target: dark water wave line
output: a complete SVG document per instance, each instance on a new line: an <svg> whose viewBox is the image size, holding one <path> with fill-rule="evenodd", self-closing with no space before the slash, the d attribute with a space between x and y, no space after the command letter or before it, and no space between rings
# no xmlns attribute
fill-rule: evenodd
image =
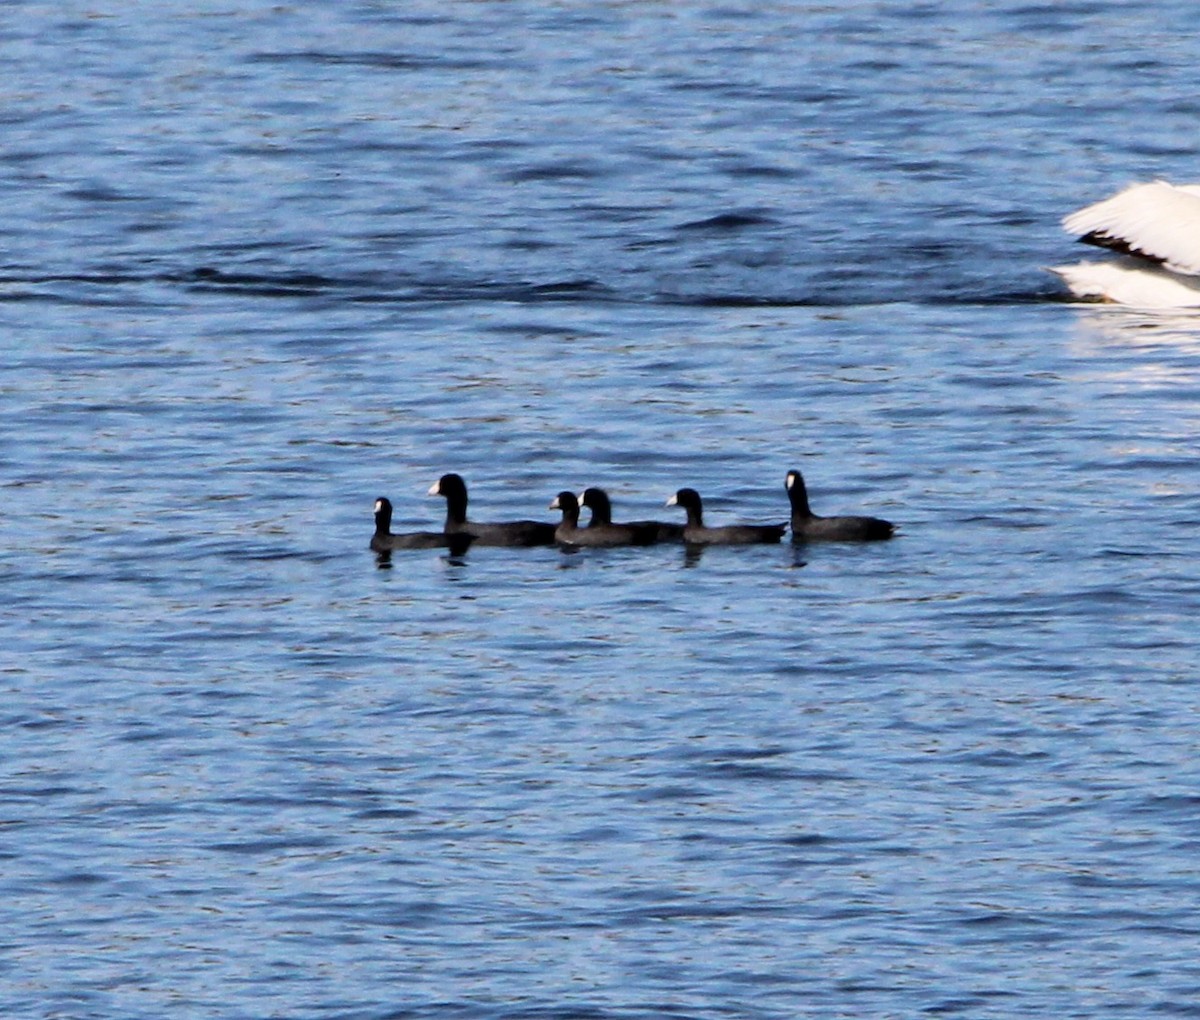
<svg viewBox="0 0 1200 1020"><path fill-rule="evenodd" d="M202 266L193 270L147 273L113 271L32 275L0 274L0 287L53 287L75 285L93 288L114 288L152 284L176 285L192 292L234 293L263 297L341 296L348 301L364 303L456 303L483 299L525 302L568 300L579 297L595 301L613 293L606 286L589 279L554 280L540 283L520 281L423 281L387 280L376 277L334 277L308 272L259 273L227 271ZM18 291L0 294L0 302L60 299L65 302L79 301L78 296L51 295Z"/></svg>
<svg viewBox="0 0 1200 1020"><path fill-rule="evenodd" d="M369 50L337 52L329 50L303 49L292 51L262 51L251 55L247 58L250 63L287 65L292 64L310 64L329 67L358 67L386 71L405 71L418 72L442 70L452 72L490 70L501 70L514 66L513 63L482 57L449 57L443 53L397 53Z"/></svg>
<svg viewBox="0 0 1200 1020"><path fill-rule="evenodd" d="M572 302L689 307L740 308L850 307L907 304L930 306L997 306L1070 302L1069 298L1052 287L1034 290L916 292L902 280L866 292L850 287L839 293L818 292L776 293L711 288L691 292L651 287L644 291L623 291L591 278L552 279L544 281L481 279L410 279L374 274L336 276L304 271L261 272L231 271L206 266L187 270L144 273L116 270L53 274L0 273L0 303L33 302L98 305L114 302L129 304L124 294L102 299L95 291L134 286L159 285L178 287L190 293L215 293L267 298L327 297L362 304L455 304L489 301L531 304ZM87 294L38 290L66 286L88 288Z"/></svg>
<svg viewBox="0 0 1200 1020"><path fill-rule="evenodd" d="M876 293L869 297L856 293L837 296L823 295L784 296L753 294L721 293L685 295L669 294L657 294L652 303L696 307L741 308L820 308L865 307L904 304L924 306L954 306L987 307L1029 304L1070 303L1070 299L1055 291L1014 291L991 294L977 293L916 295L898 287L894 293Z"/></svg>

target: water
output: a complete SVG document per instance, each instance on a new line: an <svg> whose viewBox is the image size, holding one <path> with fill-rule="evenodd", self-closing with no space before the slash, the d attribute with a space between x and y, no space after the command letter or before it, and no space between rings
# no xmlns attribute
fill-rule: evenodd
<svg viewBox="0 0 1200 1020"><path fill-rule="evenodd" d="M1068 305L1041 266L1078 258L1057 218L1133 179L1194 180L1194 38L1182 3L1029 5L371 4L98 10L16 3L0 19L6 67L0 168L8 201L0 245L1 694L0 1009L6 1017L546 1017L1187 1016L1198 1012L1195 580L1199 321ZM606 485L621 517L671 516L661 504L681 484L701 488L713 520L781 520L788 468L804 469L818 512L869 511L899 522L901 537L881 546L679 550L413 552L379 565L367 548L373 498L391 496L399 529L436 527L443 508L424 491L446 469L466 475L478 517L539 516L559 488Z"/></svg>

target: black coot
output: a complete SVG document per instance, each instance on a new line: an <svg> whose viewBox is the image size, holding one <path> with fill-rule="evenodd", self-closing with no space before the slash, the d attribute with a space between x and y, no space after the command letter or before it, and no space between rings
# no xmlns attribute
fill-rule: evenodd
<svg viewBox="0 0 1200 1020"><path fill-rule="evenodd" d="M555 524L530 520L521 520L509 522L483 523L467 520L468 497L466 484L459 475L451 473L442 476L429 490L429 495L442 495L447 501L447 515L444 527L446 533L467 533L472 535L476 545L489 546L528 546L549 545L554 543Z"/></svg>
<svg viewBox="0 0 1200 1020"><path fill-rule="evenodd" d="M652 535L619 526L604 528L580 527L578 522L580 513L578 498L571 491L561 491L549 505L550 509L559 509L562 513L562 520L555 530L556 541L561 545L575 547L606 547L647 544L652 540Z"/></svg>
<svg viewBox="0 0 1200 1020"><path fill-rule="evenodd" d="M813 513L810 508L804 479L799 471L793 469L787 473L785 484L792 507L791 525L793 542L822 541L867 541L891 539L896 528L890 521L870 516L836 516L824 517Z"/></svg>
<svg viewBox="0 0 1200 1020"><path fill-rule="evenodd" d="M678 505L687 511L687 522L683 531L683 542L694 545L717 544L752 544L780 542L787 528L786 524L772 525L734 525L715 527L706 527L703 522L702 500L698 492L690 488L682 488L668 500L666 506Z"/></svg>
<svg viewBox="0 0 1200 1020"><path fill-rule="evenodd" d="M562 545L582 545L581 537L585 529L580 528L578 523L580 512L578 500L574 493L563 490L549 503L548 508L560 510L562 514L561 522L555 527L555 541Z"/></svg>
<svg viewBox="0 0 1200 1020"><path fill-rule="evenodd" d="M579 496L579 503L591 511L591 518L585 530L591 539L590 544L622 545L626 544L645 545L668 540L680 541L684 526L653 521L642 521L623 523L613 523L610 499L604 490L596 487L589 487Z"/></svg>
<svg viewBox="0 0 1200 1020"><path fill-rule="evenodd" d="M474 539L469 533L417 532L393 534L390 530L394 507L386 497L379 497L374 505L375 530L369 546L375 553L401 549L448 548L454 556L466 552Z"/></svg>

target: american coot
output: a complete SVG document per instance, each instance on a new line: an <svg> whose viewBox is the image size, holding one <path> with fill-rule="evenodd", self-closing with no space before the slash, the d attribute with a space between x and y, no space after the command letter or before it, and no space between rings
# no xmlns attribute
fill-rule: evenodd
<svg viewBox="0 0 1200 1020"><path fill-rule="evenodd" d="M684 488L677 491L667 502L667 506L678 505L687 511L687 522L683 531L683 542L693 545L779 543L787 529L787 524L771 525L735 525L716 527L706 527L703 522L701 497L695 489Z"/></svg>
<svg viewBox="0 0 1200 1020"><path fill-rule="evenodd" d="M1054 267L1050 270L1062 278L1075 297L1143 307L1171 308L1200 306L1200 185L1173 185L1163 181L1131 185L1114 196L1076 211L1062 220L1064 228L1081 241L1116 251L1122 259Z"/></svg>
<svg viewBox="0 0 1200 1020"><path fill-rule="evenodd" d="M559 493L549 505L549 509L559 509L562 513L562 520L555 530L556 541L562 546L587 547L606 547L648 544L653 541L653 533L625 527L620 525L596 528L579 526L580 505L575 493L564 491Z"/></svg>
<svg viewBox="0 0 1200 1020"><path fill-rule="evenodd" d="M792 507L791 525L793 542L822 541L866 541L890 539L896 529L891 522L872 516L836 516L824 517L814 514L810 509L804 480L800 472L793 469L787 473L785 484Z"/></svg>
<svg viewBox="0 0 1200 1020"><path fill-rule="evenodd" d="M555 538L555 524L530 520L495 523L481 523L467 520L468 494L466 484L459 475L451 473L442 476L429 490L429 495L442 495L447 501L447 515L444 527L446 533L469 533L477 546L533 546L554 544Z"/></svg>
<svg viewBox="0 0 1200 1020"><path fill-rule="evenodd" d="M576 545L580 543L575 539L583 530L578 525L580 509L577 497L571 491L562 491L549 503L548 508L554 510L560 510L562 514L561 522L556 526L555 536L557 543L565 545Z"/></svg>
<svg viewBox="0 0 1200 1020"><path fill-rule="evenodd" d="M604 544L624 544L645 545L665 541L682 541L683 525L654 521L639 521L623 523L613 523L611 502L605 490L595 487L588 487L579 497L579 503L591 511L591 518L586 528L587 533L599 540L601 536L609 536L613 541Z"/></svg>
<svg viewBox="0 0 1200 1020"><path fill-rule="evenodd" d="M396 534L391 533L390 529L393 513L393 507L389 499L380 496L374 503L375 530L370 543L371 551L380 552L402 549L448 548L453 555L459 555L466 552L473 540L473 536L467 533L419 532Z"/></svg>

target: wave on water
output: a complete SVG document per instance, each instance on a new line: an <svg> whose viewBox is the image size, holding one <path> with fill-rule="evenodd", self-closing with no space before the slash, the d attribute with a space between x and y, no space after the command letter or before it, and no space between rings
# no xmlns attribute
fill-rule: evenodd
<svg viewBox="0 0 1200 1020"><path fill-rule="evenodd" d="M188 269L145 272L108 267L69 273L0 273L0 303L35 302L94 305L130 304L128 295L110 292L149 285L173 287L194 294L215 293L263 298L321 297L349 303L382 304L452 304L469 302L646 304L715 307L839 307L903 303L927 305L1007 305L1073 300L1050 281L1044 288L921 288L899 280L865 281L853 270L828 270L829 274L846 278L810 282L808 286L752 286L742 279L724 286L721 277L704 281L665 280L642 291L618 287L593 278L503 279L487 276L419 276L380 272L334 275L304 270L255 271L206 265Z"/></svg>

